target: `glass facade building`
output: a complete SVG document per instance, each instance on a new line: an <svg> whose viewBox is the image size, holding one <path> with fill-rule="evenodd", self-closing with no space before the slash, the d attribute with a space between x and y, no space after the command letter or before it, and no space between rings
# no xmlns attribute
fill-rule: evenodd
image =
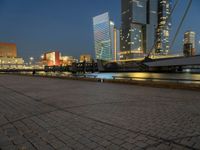
<svg viewBox="0 0 200 150"><path fill-rule="evenodd" d="M115 25L113 24L115 23L110 20L109 14L107 11L106 13L99 15L93 18L93 24L94 36L94 40L96 59L111 61L115 60L117 52L116 52L119 47L119 46L116 45L120 43L120 42L116 40L120 39L115 36L119 35L115 32L117 31Z"/></svg>
<svg viewBox="0 0 200 150"><path fill-rule="evenodd" d="M170 5L169 0L121 0L121 5L122 9L121 16L122 14L121 37L121 47L120 58L123 59L129 59L146 56L145 55L155 46L155 52L160 52L157 50L158 44L158 42L156 42L156 38L160 40L162 38L161 42L165 42L160 49L166 49L169 40L169 34L168 30L162 30L160 26L157 25L170 14ZM159 36L164 34L165 33L164 37ZM169 29L167 26L165 29ZM166 3L164 2L162 1L166 1Z"/></svg>
<svg viewBox="0 0 200 150"><path fill-rule="evenodd" d="M169 47L170 49L169 42L170 44L169 37L170 35L171 21L169 17L170 17L171 9L171 0L159 0L158 7L158 20L157 37L156 49L155 53L161 55L167 55L169 52Z"/></svg>
<svg viewBox="0 0 200 150"><path fill-rule="evenodd" d="M122 10L122 16L121 37L121 59L131 59L137 57L144 56L153 45L155 41L155 28L157 24L157 0L121 0Z"/></svg>

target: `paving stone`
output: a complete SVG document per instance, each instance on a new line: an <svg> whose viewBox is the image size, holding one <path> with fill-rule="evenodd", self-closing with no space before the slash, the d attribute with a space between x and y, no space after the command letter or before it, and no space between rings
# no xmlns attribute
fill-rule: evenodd
<svg viewBox="0 0 200 150"><path fill-rule="evenodd" d="M52 147L56 148L54 149L59 149L65 147L65 144L59 140L57 139L51 139L51 140L47 142L51 145L52 145Z"/></svg>
<svg viewBox="0 0 200 150"><path fill-rule="evenodd" d="M16 136L12 138L13 143L16 145L22 144L27 142L28 141L24 138L20 136Z"/></svg>
<svg viewBox="0 0 200 150"><path fill-rule="evenodd" d="M193 91L186 91L171 89L144 87L129 85L107 84L101 84L93 82L88 82L29 77L5 75L0 75L0 149L22 149L33 150L37 149L48 150L54 149L63 150L73 149L78 150L97 149L117 149L124 150L122 149L170 150L175 150L200 149L200 103L199 99L200 93ZM172 141L172 143L165 142Z"/></svg>
<svg viewBox="0 0 200 150"><path fill-rule="evenodd" d="M0 146L1 150L17 150L17 148L13 145L10 145L6 146L1 146L1 148Z"/></svg>
<svg viewBox="0 0 200 150"><path fill-rule="evenodd" d="M1 135L0 138L0 147L3 146L7 146L11 144L11 143L7 136L5 136Z"/></svg>
<svg viewBox="0 0 200 150"><path fill-rule="evenodd" d="M127 143L125 143L120 146L126 149L129 150L133 149L134 145L126 142Z"/></svg>
<svg viewBox="0 0 200 150"><path fill-rule="evenodd" d="M35 150L37 149L33 147L33 145L27 142L28 143L22 143L24 144L17 145L17 149L20 150Z"/></svg>

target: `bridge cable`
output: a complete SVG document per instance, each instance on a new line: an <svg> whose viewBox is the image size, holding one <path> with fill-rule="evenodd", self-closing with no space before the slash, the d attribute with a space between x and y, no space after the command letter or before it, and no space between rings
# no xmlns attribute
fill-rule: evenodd
<svg viewBox="0 0 200 150"><path fill-rule="evenodd" d="M173 47L179 33L181 28L188 13L191 7L192 1L193 0L190 0L188 4L187 8L181 21L179 25L175 35L172 41L172 43L170 47L171 49Z"/></svg>

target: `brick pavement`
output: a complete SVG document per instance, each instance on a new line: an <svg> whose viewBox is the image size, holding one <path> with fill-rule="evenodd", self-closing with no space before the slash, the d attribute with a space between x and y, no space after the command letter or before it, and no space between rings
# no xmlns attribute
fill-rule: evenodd
<svg viewBox="0 0 200 150"><path fill-rule="evenodd" d="M0 75L0 149L3 150L49 150L53 149L60 150L66 150L70 149L79 150L90 149L99 150L103 149L112 150L125 150L130 149L135 150L139 149L144 150L181 150L200 149L200 93L192 91L153 88L130 85L99 83L93 82L77 81L54 79L4 75Z"/></svg>

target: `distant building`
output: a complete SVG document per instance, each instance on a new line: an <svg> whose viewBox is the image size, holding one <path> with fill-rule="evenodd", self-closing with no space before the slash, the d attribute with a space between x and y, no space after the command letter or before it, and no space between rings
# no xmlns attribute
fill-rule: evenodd
<svg viewBox="0 0 200 150"><path fill-rule="evenodd" d="M72 56L61 56L60 59L60 64L63 66L71 66L75 61L76 63L76 59Z"/></svg>
<svg viewBox="0 0 200 150"><path fill-rule="evenodd" d="M43 59L44 60L42 60L44 65L51 66L60 66L61 65L60 60L60 52L56 51L54 51L50 52L44 53L43 57L42 55Z"/></svg>
<svg viewBox="0 0 200 150"><path fill-rule="evenodd" d="M171 14L171 0L158 0L158 21L157 36L157 40L155 54L163 55L167 55L169 52L169 47L170 49L169 43L170 43L169 39L170 33L169 34L171 27L171 19L169 18Z"/></svg>
<svg viewBox="0 0 200 150"><path fill-rule="evenodd" d="M24 62L23 58L19 58L15 57L16 58L10 57L0 57L0 68L3 69L9 69L7 68L11 69L18 68L22 68L24 66Z"/></svg>
<svg viewBox="0 0 200 150"><path fill-rule="evenodd" d="M122 6L121 13L122 18L121 33L121 46L120 59L132 59L137 57L141 57L145 56L145 54L149 53L149 50L154 49L156 54L167 54L169 47L169 24L165 22L169 20L168 18L170 14L170 4L171 6L170 0L121 0L121 8Z"/></svg>
<svg viewBox="0 0 200 150"><path fill-rule="evenodd" d="M113 38L113 53L112 51L113 55L113 60L116 61L120 59L120 32L115 26L113 29L113 35L114 33Z"/></svg>
<svg viewBox="0 0 200 150"><path fill-rule="evenodd" d="M92 56L89 54L82 54L84 55L80 55L80 59L79 62L92 62Z"/></svg>
<svg viewBox="0 0 200 150"><path fill-rule="evenodd" d="M119 51L116 49L120 47L117 45L121 43L120 42L116 40L120 39L115 36L117 36L120 34L115 34L118 32L114 24L110 19L109 13L107 12L105 13L100 15L93 18L94 39L95 51L96 55L96 59L111 61L115 60L117 51Z"/></svg>
<svg viewBox="0 0 200 150"><path fill-rule="evenodd" d="M195 47L195 34L196 36L195 32L191 31L189 31L185 33L184 36L184 45L183 52L185 56L194 56L196 52Z"/></svg>
<svg viewBox="0 0 200 150"><path fill-rule="evenodd" d="M0 42L0 67L1 69L5 69L22 68L24 66L24 62L23 58L17 57L17 48L16 44L12 43L4 43Z"/></svg>
<svg viewBox="0 0 200 150"><path fill-rule="evenodd" d="M121 33L121 59L132 59L132 58L144 56L144 54L148 52L153 46L155 41L155 36L156 32L155 29L157 25L157 9L158 0L121 0L121 8L122 6L121 13L122 18Z"/></svg>
<svg viewBox="0 0 200 150"><path fill-rule="evenodd" d="M11 58L17 57L17 49L16 44L12 43L4 43L0 42L0 57L13 57Z"/></svg>

